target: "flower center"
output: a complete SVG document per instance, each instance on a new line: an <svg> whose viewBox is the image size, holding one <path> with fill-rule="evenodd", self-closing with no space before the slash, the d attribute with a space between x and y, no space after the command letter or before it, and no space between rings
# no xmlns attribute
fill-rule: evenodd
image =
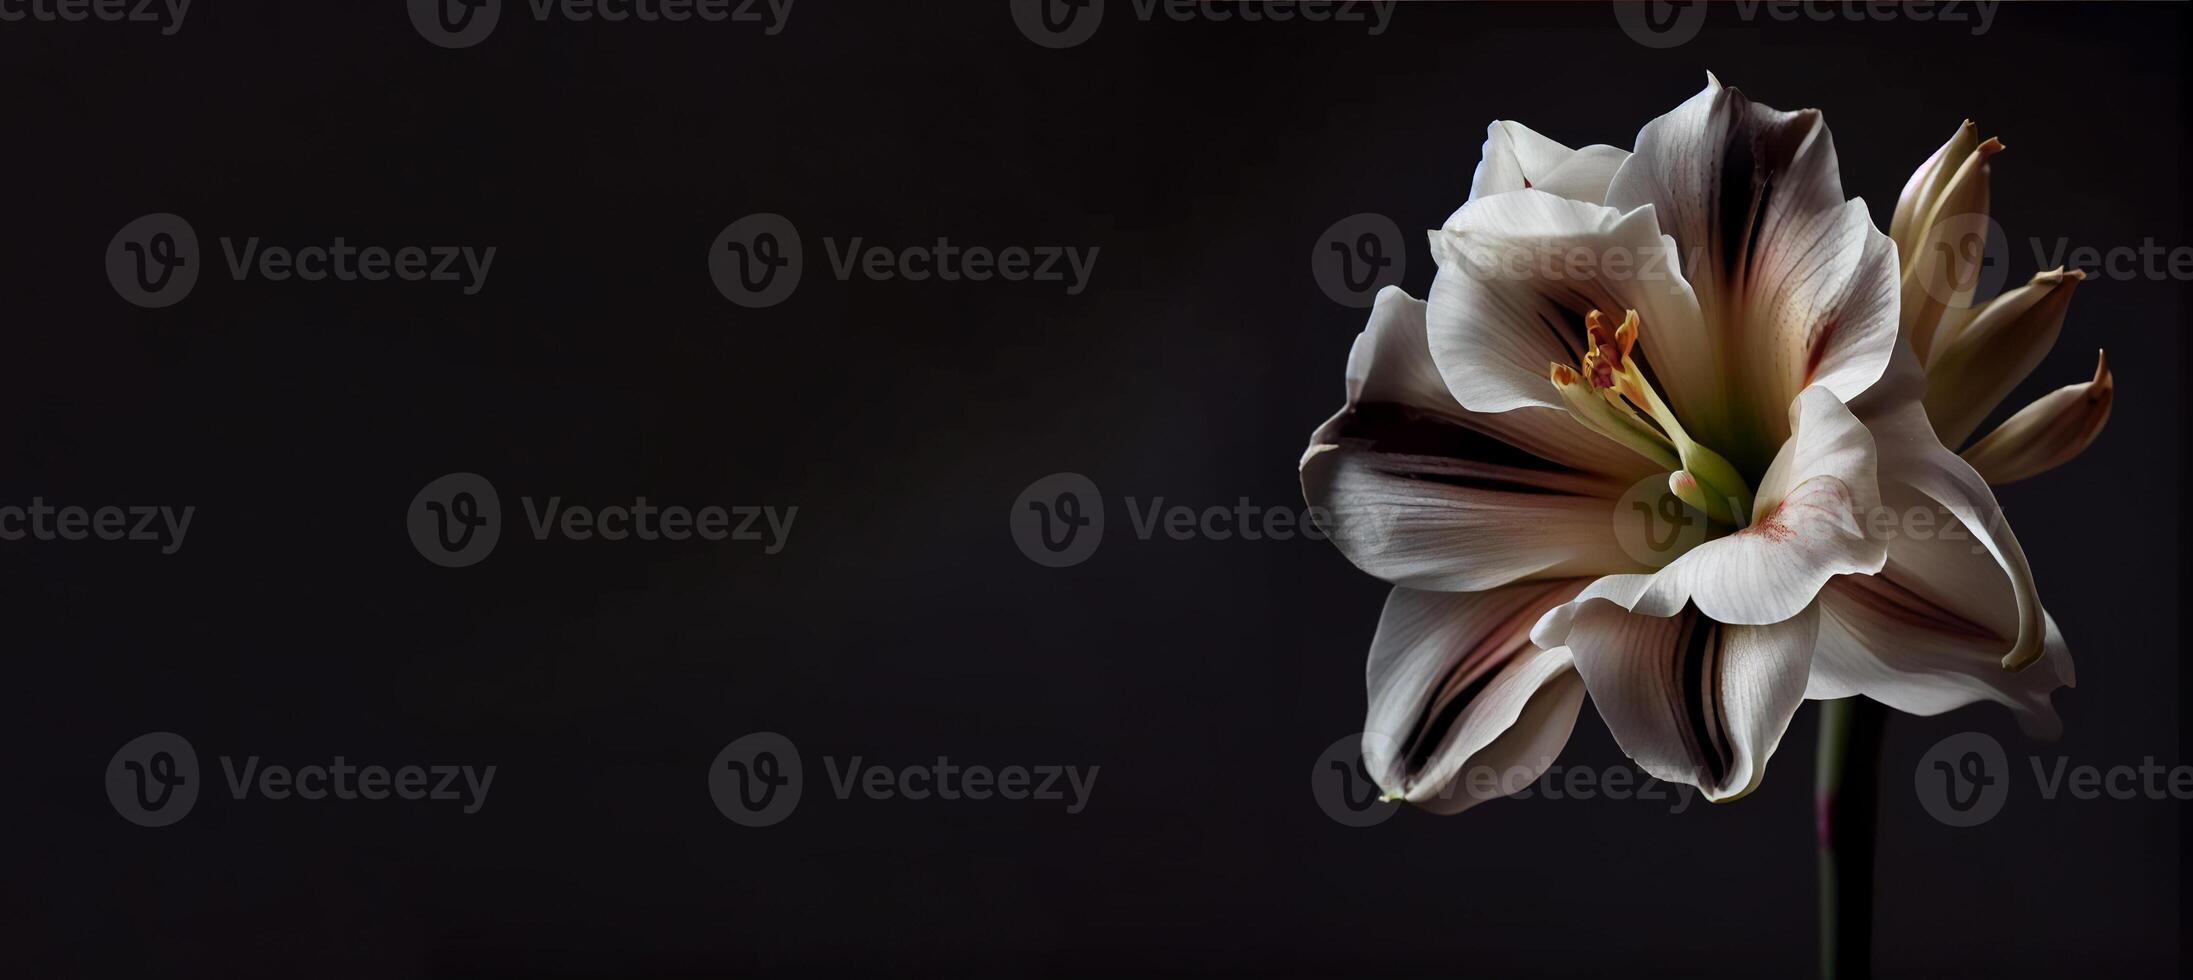
<svg viewBox="0 0 2193 980"><path fill-rule="evenodd" d="M1752 507L1752 491L1737 470L1721 455L1691 439L1631 356L1642 329L1636 310L1627 310L1620 325L1610 325L1610 317L1595 308L1587 315L1587 326L1592 345L1579 366L1551 364L1550 376L1572 416L1588 428L1634 450L1670 471L1669 486L1675 496L1721 523L1743 525Z"/></svg>

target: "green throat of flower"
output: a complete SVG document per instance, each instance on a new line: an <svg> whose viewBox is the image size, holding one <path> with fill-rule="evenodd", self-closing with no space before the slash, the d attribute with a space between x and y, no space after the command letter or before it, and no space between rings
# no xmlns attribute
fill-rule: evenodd
<svg viewBox="0 0 2193 980"><path fill-rule="evenodd" d="M1620 325L1610 325L1610 317L1593 309L1586 319L1592 345L1579 366L1552 363L1550 377L1572 416L1586 427L1641 454L1669 470L1670 492L1717 522L1740 526L1748 520L1752 506L1752 490L1737 470L1723 456L1693 440L1630 356L1640 336L1641 326L1636 310L1627 310Z"/></svg>

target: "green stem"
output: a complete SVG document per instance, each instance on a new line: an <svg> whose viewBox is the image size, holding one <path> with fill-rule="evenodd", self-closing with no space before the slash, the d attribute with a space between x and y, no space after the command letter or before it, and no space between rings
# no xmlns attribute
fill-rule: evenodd
<svg viewBox="0 0 2193 980"><path fill-rule="evenodd" d="M1880 748L1887 711L1880 703L1861 697L1821 702L1815 797L1819 884L1820 972L1825 980L1860 980L1870 976L1875 842Z"/></svg>

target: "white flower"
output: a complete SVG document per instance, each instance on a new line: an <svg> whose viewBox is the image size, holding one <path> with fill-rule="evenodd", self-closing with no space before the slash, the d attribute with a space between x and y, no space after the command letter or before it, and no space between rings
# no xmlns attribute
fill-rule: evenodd
<svg viewBox="0 0 2193 980"><path fill-rule="evenodd" d="M1898 251L1858 201L1844 199L1830 135L1816 111L1776 112L1710 80L1707 89L1640 131L1633 156L1602 146L1574 152L1511 122L1493 125L1469 201L1431 236L1440 269L1426 304L1388 289L1349 358L1347 406L1315 432L1301 465L1306 497L1331 515L1332 538L1355 564L1395 585L1371 647L1365 752L1387 795L1450 813L1521 786L1466 777L1474 770L1540 774L1566 739L1587 691L1620 745L1646 771L1728 800L1752 790L1801 700L1861 695L1924 715L1988 698L2014 707L2034 732L2056 727L2048 692L2071 681L2068 655L2037 600L2029 567L1984 480L1938 440L1924 408L1925 373L1901 333ZM1702 531L1657 551L1672 512Z"/></svg>

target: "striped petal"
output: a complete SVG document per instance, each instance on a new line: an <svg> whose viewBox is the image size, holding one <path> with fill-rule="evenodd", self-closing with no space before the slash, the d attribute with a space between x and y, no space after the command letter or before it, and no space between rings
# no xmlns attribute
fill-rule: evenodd
<svg viewBox="0 0 2193 980"><path fill-rule="evenodd" d="M1565 644L1597 708L1621 748L1645 771L1660 779L1695 785L1715 802L1738 798L1758 786L1766 765L1804 696L1820 621L1817 607L1809 607L1793 618L1766 626L1732 626L1714 621L1689 607L1668 618L1631 612L1609 598L1588 598L1548 616L1535 639Z"/></svg>
<svg viewBox="0 0 2193 980"><path fill-rule="evenodd" d="M1652 515L1616 505L1623 491L1651 471L1648 460L1581 427L1563 411L1530 408L1491 416L1467 411L1448 394L1426 348L1424 305L1395 289L1383 293L1350 356L1347 405L1315 433L1300 466L1304 492L1322 528L1357 566L1394 584L1445 591L1481 590L1527 579L1583 577L1642 568L1623 546L1623 521L1637 526L1627 539L1643 540Z"/></svg>
<svg viewBox="0 0 2193 980"><path fill-rule="evenodd" d="M1716 431L1692 432L1745 468L1763 464L1786 433L1785 407L1808 385L1824 386L1847 403L1879 378L1898 339L1899 302L1895 244L1873 225L1863 202L1844 198L1832 137L1816 109L1788 113L1759 105L1710 78L1705 90L1642 129L1634 152L1610 186L1606 203L1617 210L1654 206L1661 229L1675 240L1701 313L1692 336L1662 336L1669 353L1647 347L1654 367L1668 383L1670 401L1685 420L1700 416L1700 406L1728 404L1736 417Z"/></svg>
<svg viewBox="0 0 2193 980"><path fill-rule="evenodd" d="M1541 649L1530 642L1529 628L1545 612L1573 597L1584 580L1511 586L1480 593L1440 593L1397 588L1390 594L1372 646L1367 672L1369 703L1365 741L1368 770L1387 795L1442 813L1457 813L1482 801L1515 792L1545 771L1568 739L1585 691L1565 651Z"/></svg>

